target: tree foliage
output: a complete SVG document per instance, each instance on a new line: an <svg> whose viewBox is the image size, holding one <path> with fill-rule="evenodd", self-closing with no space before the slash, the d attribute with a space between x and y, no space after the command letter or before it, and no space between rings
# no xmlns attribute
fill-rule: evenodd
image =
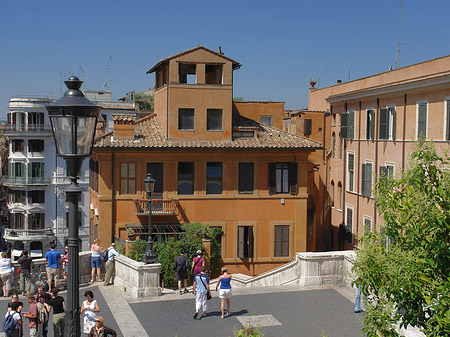
<svg viewBox="0 0 450 337"><path fill-rule="evenodd" d="M434 145L420 140L411 156L408 168L398 177L380 177L376 185L375 199L378 211L384 221L382 233L370 233L362 238L362 248L358 251L354 269L358 282L362 283L364 293L368 294L368 313L364 320L364 330L368 336L397 336L396 328L398 324L405 329L409 325L418 327L428 336L450 336L450 195L450 177L448 155L439 156Z"/></svg>
<svg viewBox="0 0 450 337"><path fill-rule="evenodd" d="M196 255L197 250L201 250L204 251L203 246L202 239L207 239L211 240L211 251L208 263L211 274L217 273L219 268L220 258L216 236L223 233L218 227L211 227L197 223L186 223L181 226L182 231L177 240L170 238L166 243L155 243L154 249L158 256L158 260L161 264L161 272L163 273L166 285L176 285L176 274L174 268L174 262L177 256L180 255L181 249L185 249L185 255L188 259L188 260L191 265L193 259Z"/></svg>
<svg viewBox="0 0 450 337"><path fill-rule="evenodd" d="M154 97L152 94L142 93L136 93L134 96L134 102L138 105L139 109L139 110L146 111L153 111L154 109Z"/></svg>

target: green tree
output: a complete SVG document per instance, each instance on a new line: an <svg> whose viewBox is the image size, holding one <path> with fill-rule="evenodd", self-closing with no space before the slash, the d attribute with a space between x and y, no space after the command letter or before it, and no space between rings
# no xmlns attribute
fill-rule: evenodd
<svg viewBox="0 0 450 337"><path fill-rule="evenodd" d="M381 233L370 233L362 238L362 248L356 252L357 259L354 268L357 279L355 283L361 282L364 293L368 294L368 313L365 318L363 331L369 336L398 336L395 328L398 323L403 327L410 325L418 327L428 336L450 336L450 328L450 177L448 155L439 156L433 143L427 143L422 140L417 145L411 156L408 168L398 177L381 177L376 184L375 200L378 210L384 221Z"/></svg>
<svg viewBox="0 0 450 337"><path fill-rule="evenodd" d="M148 111L153 111L154 109L154 96L151 94L142 93L138 93L134 95L134 102L138 105L139 109L139 110Z"/></svg>
<svg viewBox="0 0 450 337"><path fill-rule="evenodd" d="M236 102L244 102L244 98L242 97L233 97L233 101Z"/></svg>

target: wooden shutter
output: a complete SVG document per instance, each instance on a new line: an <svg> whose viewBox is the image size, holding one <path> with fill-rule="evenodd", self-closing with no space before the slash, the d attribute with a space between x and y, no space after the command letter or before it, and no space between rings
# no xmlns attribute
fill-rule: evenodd
<svg viewBox="0 0 450 337"><path fill-rule="evenodd" d="M39 177L42 178L44 178L45 174L44 175L45 171L45 163L40 163L40 173Z"/></svg>
<svg viewBox="0 0 450 337"><path fill-rule="evenodd" d="M276 257L281 256L281 247L282 249L281 237L282 227L280 226L275 226L275 239L274 256Z"/></svg>
<svg viewBox="0 0 450 337"><path fill-rule="evenodd" d="M310 119L305 119L304 122L304 135L310 135L312 132L312 120Z"/></svg>
<svg viewBox="0 0 450 337"><path fill-rule="evenodd" d="M340 134L340 138L343 139L347 139L348 123L348 113L343 113L340 115L341 119Z"/></svg>
<svg viewBox="0 0 450 337"><path fill-rule="evenodd" d="M244 257L244 232L245 228L243 226L239 226L238 229L238 250L237 254L238 258L243 259Z"/></svg>
<svg viewBox="0 0 450 337"><path fill-rule="evenodd" d="M367 196L366 185L366 166L367 168L366 164L362 164L362 194L363 196Z"/></svg>
<svg viewBox="0 0 450 337"><path fill-rule="evenodd" d="M380 109L380 113L379 132L379 139L387 139L388 131L387 133L388 119L388 110L386 109Z"/></svg>
<svg viewBox="0 0 450 337"><path fill-rule="evenodd" d="M247 250L248 248L247 254L248 258L252 258L253 256L253 249L254 243L253 232L253 228L254 227L250 226L246 228L248 229L248 235Z"/></svg>
<svg viewBox="0 0 450 337"><path fill-rule="evenodd" d="M269 194L276 194L276 167L275 163L269 163L268 166L268 184Z"/></svg>
<svg viewBox="0 0 450 337"><path fill-rule="evenodd" d="M282 246L281 256L289 256L289 226L281 226L281 244L282 242L281 248Z"/></svg>
<svg viewBox="0 0 450 337"><path fill-rule="evenodd" d="M289 166L289 186L290 194L295 195L297 194L297 163L295 162L291 162Z"/></svg>
<svg viewBox="0 0 450 337"><path fill-rule="evenodd" d="M419 104L418 108L418 112L417 137L425 137L426 139L427 131L427 105L425 104Z"/></svg>
<svg viewBox="0 0 450 337"><path fill-rule="evenodd" d="M347 139L354 139L354 129L355 115L354 111L352 111L348 113L348 117L347 134Z"/></svg>

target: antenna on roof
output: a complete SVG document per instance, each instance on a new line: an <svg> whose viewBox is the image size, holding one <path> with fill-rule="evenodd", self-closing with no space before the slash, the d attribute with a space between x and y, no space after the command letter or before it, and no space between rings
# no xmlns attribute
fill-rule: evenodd
<svg viewBox="0 0 450 337"><path fill-rule="evenodd" d="M400 68L400 62L401 44L401 0L400 1L400 9L399 26L399 32L398 49L397 65L397 69Z"/></svg>
<svg viewBox="0 0 450 337"><path fill-rule="evenodd" d="M112 64L112 56L110 53L108 64L108 80L107 84L108 83L107 87L108 91L111 91L111 80Z"/></svg>

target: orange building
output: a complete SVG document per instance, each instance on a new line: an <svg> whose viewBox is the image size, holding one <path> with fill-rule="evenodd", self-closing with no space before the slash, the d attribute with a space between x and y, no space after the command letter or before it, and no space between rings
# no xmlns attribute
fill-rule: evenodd
<svg viewBox="0 0 450 337"><path fill-rule="evenodd" d="M366 231L383 222L377 212L373 196L373 189L377 176L381 173L396 175L405 168L413 146L420 136L434 142L439 151L449 150L450 132L450 55L417 64L321 89L310 88L308 110L323 112L326 120L324 143L326 150L326 169L323 173L323 180L326 184L326 194L324 198L324 209L331 209L329 220L331 226L325 237L332 241L334 249L351 248L358 245L358 239Z"/></svg>
<svg viewBox="0 0 450 337"><path fill-rule="evenodd" d="M180 223L197 222L221 227L224 233L221 239L221 254L223 263L233 272L255 275L291 261L297 252L306 251L308 247L308 171L312 169L307 157L322 146L320 142L281 131L284 103L233 103L233 70L239 69L240 64L218 52L199 46L160 61L147 72L155 74L155 112L139 120L117 114L114 119L114 130L99 136L96 140L91 161L91 214L92 238L99 238L104 246L116 236L126 238L126 227L147 230L148 212L143 181L150 171L156 182L152 205L152 218L155 240L179 231Z"/></svg>

